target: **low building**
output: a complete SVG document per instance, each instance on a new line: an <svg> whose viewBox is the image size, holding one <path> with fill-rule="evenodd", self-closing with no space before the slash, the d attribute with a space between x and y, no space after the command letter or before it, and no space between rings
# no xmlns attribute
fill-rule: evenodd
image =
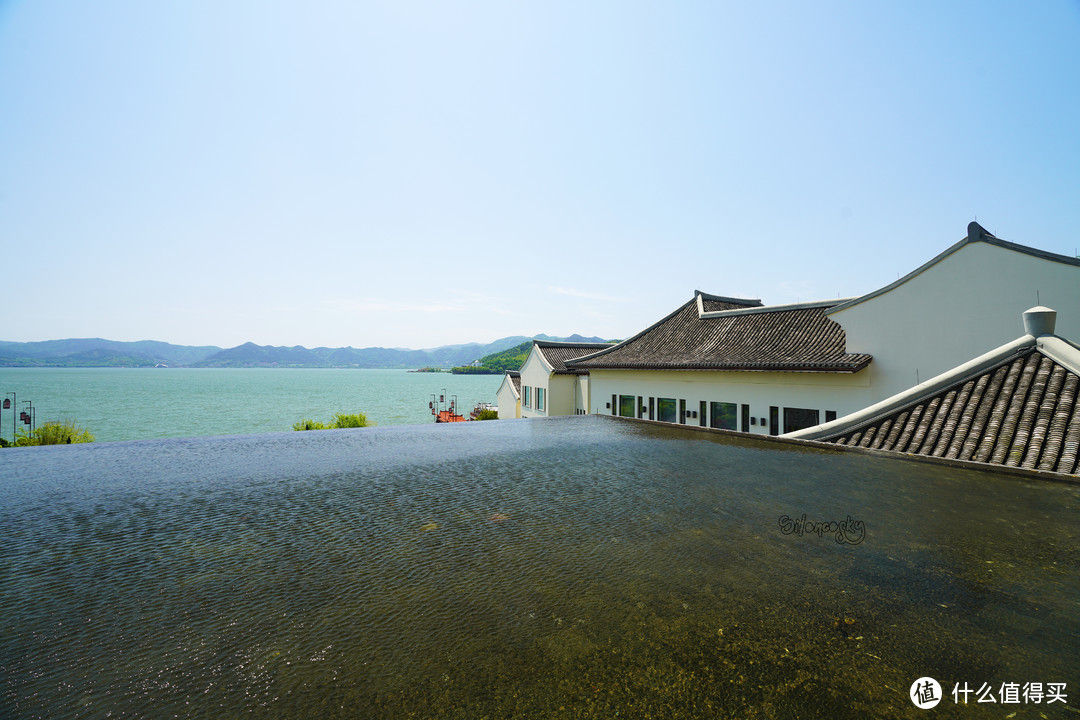
<svg viewBox="0 0 1080 720"><path fill-rule="evenodd" d="M520 370L521 417L541 417L561 415L584 414L588 412L590 395L588 370L567 367L568 362L610 346L606 344L592 343L574 343L534 340L533 345Z"/></svg>
<svg viewBox="0 0 1080 720"><path fill-rule="evenodd" d="M589 372L591 412L772 435L817 424L865 405L868 382L864 370L872 360L871 355L846 352L843 328L826 316L826 311L842 300L762 307L760 300L725 297L697 291L692 299L666 317L627 340L568 363L568 367Z"/></svg>

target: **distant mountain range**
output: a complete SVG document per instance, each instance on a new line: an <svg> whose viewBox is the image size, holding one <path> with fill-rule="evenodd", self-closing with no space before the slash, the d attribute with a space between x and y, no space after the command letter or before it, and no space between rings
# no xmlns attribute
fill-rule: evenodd
<svg viewBox="0 0 1080 720"><path fill-rule="evenodd" d="M319 348L264 346L248 343L229 349L212 346L184 346L155 341L121 342L97 338L56 340L24 343L0 341L0 367L153 367L158 366L181 367L394 368L446 367L466 365L485 356L506 350L531 339L578 342L604 342L601 338L576 335L560 338L541 334L530 338L526 336L509 336L487 344L475 343L443 346L424 350L373 347L365 348Z"/></svg>

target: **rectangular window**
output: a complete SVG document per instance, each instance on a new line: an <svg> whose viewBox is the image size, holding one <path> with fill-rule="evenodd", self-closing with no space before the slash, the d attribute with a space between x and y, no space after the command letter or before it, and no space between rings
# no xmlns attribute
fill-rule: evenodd
<svg viewBox="0 0 1080 720"><path fill-rule="evenodd" d="M770 406L769 427L769 434L774 436L779 434L779 407L775 406Z"/></svg>
<svg viewBox="0 0 1080 720"><path fill-rule="evenodd" d="M636 397L631 395L621 395L619 398L619 415L623 417L635 417L635 403Z"/></svg>
<svg viewBox="0 0 1080 720"><path fill-rule="evenodd" d="M706 401L700 401L699 406L699 425L703 427L707 425L707 405Z"/></svg>
<svg viewBox="0 0 1080 720"><path fill-rule="evenodd" d="M720 429L733 430L737 430L737 405L733 403L715 402L711 402L711 427Z"/></svg>
<svg viewBox="0 0 1080 720"><path fill-rule="evenodd" d="M531 407L531 386L523 386L523 405L526 407Z"/></svg>
<svg viewBox="0 0 1080 720"><path fill-rule="evenodd" d="M545 389L538 387L536 390L537 410L542 411L545 409Z"/></svg>
<svg viewBox="0 0 1080 720"><path fill-rule="evenodd" d="M750 432L750 428L751 418L749 417L750 411L750 406L746 404L741 405L742 421L742 426L741 428L742 432Z"/></svg>
<svg viewBox="0 0 1080 720"><path fill-rule="evenodd" d="M637 418L640 419L644 417L645 409L644 398L638 395L637 402Z"/></svg>
<svg viewBox="0 0 1080 720"><path fill-rule="evenodd" d="M784 407L784 433L792 432L817 425L819 422L819 411L815 409L794 408Z"/></svg>
<svg viewBox="0 0 1080 720"><path fill-rule="evenodd" d="M682 425L686 423L686 403L685 399L679 399L679 421Z"/></svg>
<svg viewBox="0 0 1080 720"><path fill-rule="evenodd" d="M658 419L663 422L675 423L677 420L677 405L675 399L667 398L657 398L658 410Z"/></svg>
<svg viewBox="0 0 1080 720"><path fill-rule="evenodd" d="M655 416L654 397L649 397L648 410L648 416L649 420L655 420Z"/></svg>
<svg viewBox="0 0 1080 720"><path fill-rule="evenodd" d="M611 413L613 416L618 414L618 408L617 395L613 394L611 397L610 407L611 409Z"/></svg>
<svg viewBox="0 0 1080 720"><path fill-rule="evenodd" d="M837 412L833 410L827 410L825 413L825 418L826 422L830 422L836 420L837 416Z"/></svg>

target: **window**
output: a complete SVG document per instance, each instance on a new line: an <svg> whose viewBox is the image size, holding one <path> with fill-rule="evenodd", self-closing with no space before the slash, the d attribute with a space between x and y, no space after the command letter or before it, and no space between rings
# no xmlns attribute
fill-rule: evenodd
<svg viewBox="0 0 1080 720"><path fill-rule="evenodd" d="M685 399L679 399L679 422L684 425L686 422L687 411L686 410L686 403Z"/></svg>
<svg viewBox="0 0 1080 720"><path fill-rule="evenodd" d="M654 404L655 398L653 397L649 397L648 410L648 416L649 420L655 420L655 408Z"/></svg>
<svg viewBox="0 0 1080 720"><path fill-rule="evenodd" d="M536 397L537 405L536 409L539 411L543 411L545 408L545 388L536 387Z"/></svg>
<svg viewBox="0 0 1080 720"><path fill-rule="evenodd" d="M779 427L779 406L770 406L769 425L769 434L774 436L780 434ZM762 418L762 419L764 423L764 418Z"/></svg>
<svg viewBox="0 0 1080 720"><path fill-rule="evenodd" d="M523 386L523 405L526 407L531 407L531 386Z"/></svg>
<svg viewBox="0 0 1080 720"><path fill-rule="evenodd" d="M700 401L699 406L699 425L703 427L707 425L707 405L706 401Z"/></svg>
<svg viewBox="0 0 1080 720"><path fill-rule="evenodd" d="M710 427L729 430L737 430L737 405L733 403L715 402L711 402L711 422Z"/></svg>
<svg viewBox="0 0 1080 720"><path fill-rule="evenodd" d="M827 410L825 413L825 418L826 422L830 422L836 420L837 416L837 412L834 410Z"/></svg>
<svg viewBox="0 0 1080 720"><path fill-rule="evenodd" d="M677 420L677 407L675 399L667 398L658 398L658 419L663 422L675 423Z"/></svg>
<svg viewBox="0 0 1080 720"><path fill-rule="evenodd" d="M623 417L635 417L635 406L636 396L630 395L621 395L619 399L619 415Z"/></svg>
<svg viewBox="0 0 1080 720"><path fill-rule="evenodd" d="M750 425L753 419L749 417L750 411L750 406L746 404L741 405L742 419L742 426L741 428L742 432L750 432Z"/></svg>
<svg viewBox="0 0 1080 720"><path fill-rule="evenodd" d="M784 433L792 432L817 425L819 422L819 411L815 409L794 408L784 407Z"/></svg>

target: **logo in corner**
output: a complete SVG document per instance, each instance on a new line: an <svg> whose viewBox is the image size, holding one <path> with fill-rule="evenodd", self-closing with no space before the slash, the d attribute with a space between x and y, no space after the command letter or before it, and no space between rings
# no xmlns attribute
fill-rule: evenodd
<svg viewBox="0 0 1080 720"><path fill-rule="evenodd" d="M929 709L938 705L942 698L941 687L937 681L930 677L923 677L918 679L911 685L910 694L913 703L921 709Z"/></svg>

